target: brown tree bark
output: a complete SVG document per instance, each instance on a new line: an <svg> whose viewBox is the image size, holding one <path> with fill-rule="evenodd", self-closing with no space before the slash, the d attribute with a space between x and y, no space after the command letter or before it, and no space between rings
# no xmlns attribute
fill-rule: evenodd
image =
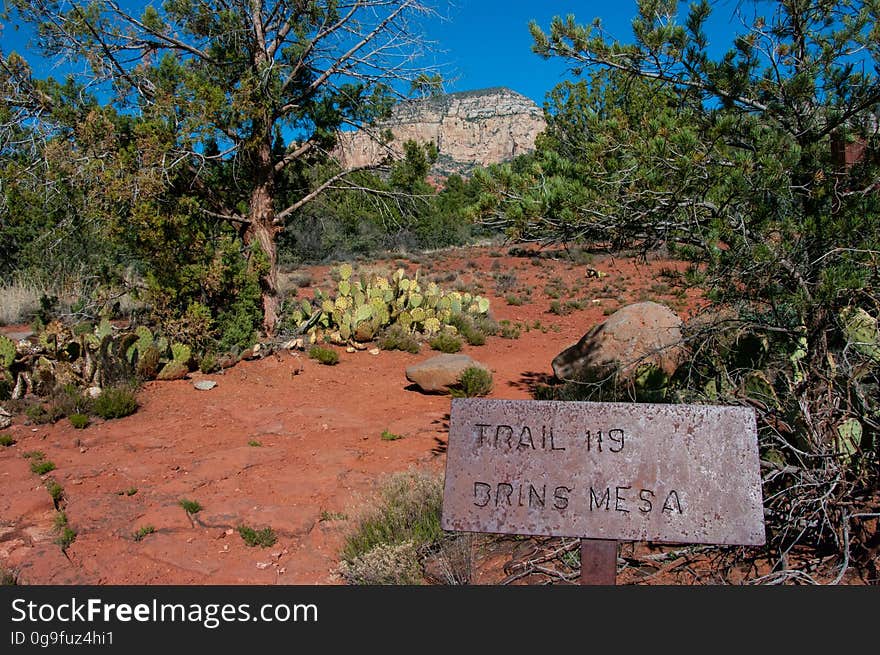
<svg viewBox="0 0 880 655"><path fill-rule="evenodd" d="M256 183L251 195L249 205L249 223L244 235L244 243L252 250L258 246L266 260L266 268L260 271L260 282L263 310L263 331L267 337L273 336L279 319L280 297L279 299L277 264L277 236L280 230L275 221L276 217L274 205L274 168L272 160L270 143L268 136L258 148L255 154Z"/></svg>

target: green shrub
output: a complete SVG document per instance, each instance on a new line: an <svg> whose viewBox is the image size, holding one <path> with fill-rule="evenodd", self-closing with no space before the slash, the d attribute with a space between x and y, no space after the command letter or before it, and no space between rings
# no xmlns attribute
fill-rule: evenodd
<svg viewBox="0 0 880 655"><path fill-rule="evenodd" d="M377 344L380 349L385 350L399 350L413 354L417 354L420 350L420 346L419 342L412 333L400 326L395 324L383 331L377 339Z"/></svg>
<svg viewBox="0 0 880 655"><path fill-rule="evenodd" d="M179 502L180 506L184 509L187 514L195 514L199 512L203 509L201 505L197 501L182 499Z"/></svg>
<svg viewBox="0 0 880 655"><path fill-rule="evenodd" d="M491 372L485 369L476 366L472 366L465 369L460 376L458 382L457 386L452 388L451 392L454 397L471 397L484 396L491 392L493 385L493 377Z"/></svg>
<svg viewBox="0 0 880 655"><path fill-rule="evenodd" d="M9 447L15 444L16 440L12 436L8 434L2 434L0 437L0 446L5 447Z"/></svg>
<svg viewBox="0 0 880 655"><path fill-rule="evenodd" d="M93 406L93 410L96 415L105 419L112 419L124 417L134 413L138 407L135 391L129 386L116 386L105 388L102 392L95 400Z"/></svg>
<svg viewBox="0 0 880 655"><path fill-rule="evenodd" d="M84 429L89 425L90 421L89 416L84 414L80 414L76 413L69 416L69 419L72 426L77 429Z"/></svg>
<svg viewBox="0 0 880 655"><path fill-rule="evenodd" d="M322 364L331 366L336 365L339 361L339 355L335 350L317 345L311 347L308 354L309 357L316 360Z"/></svg>
<svg viewBox="0 0 880 655"><path fill-rule="evenodd" d="M50 408L54 407L54 411L58 414L58 418L65 416L69 417L75 414L81 414L86 415L90 412L91 406L91 398L83 394L80 388L73 384L67 384L62 386L56 387L50 397Z"/></svg>
<svg viewBox="0 0 880 655"><path fill-rule="evenodd" d="M267 527L260 530L256 530L247 526L242 525L238 527L238 532L247 545L251 547L259 546L264 548L272 546L277 542L277 538L272 528Z"/></svg>
<svg viewBox="0 0 880 655"><path fill-rule="evenodd" d="M346 578L354 582L385 579L384 570L393 573L396 563L403 565L404 577L408 583L417 582L411 554L422 548L435 544L443 537L440 521L443 489L442 478L421 473L408 472L393 475L381 485L377 504L359 518L355 529L347 538L341 556ZM380 561L390 560L389 566L379 566ZM371 568L375 570L373 574L368 573Z"/></svg>
<svg viewBox="0 0 880 655"><path fill-rule="evenodd" d="M43 475L56 469L56 465L52 462L41 457L35 457L31 463L30 468L33 473L39 475Z"/></svg>
<svg viewBox="0 0 880 655"><path fill-rule="evenodd" d="M64 495L64 488L56 481L51 479L46 481L46 488L56 507L57 508Z"/></svg>
<svg viewBox="0 0 880 655"><path fill-rule="evenodd" d="M462 314L456 314L450 320L450 324L454 326L462 337L472 346L481 346L485 344L487 332L481 328L484 326L491 328L494 322L490 319L484 320L476 320L469 316Z"/></svg>
<svg viewBox="0 0 880 655"><path fill-rule="evenodd" d="M429 343L432 349L445 353L455 353L460 351L462 347L462 343L460 338L454 335L444 332L442 332L431 339Z"/></svg>
<svg viewBox="0 0 880 655"><path fill-rule="evenodd" d="M74 541L78 533L69 526L67 517L65 512L60 511L56 514L55 521L55 529L57 534L56 543L61 546L62 550L66 550Z"/></svg>
<svg viewBox="0 0 880 655"><path fill-rule="evenodd" d="M205 374L210 374L216 372L220 368L216 358L213 354L207 352L201 359L199 363L199 370Z"/></svg>
<svg viewBox="0 0 880 655"><path fill-rule="evenodd" d="M41 403L36 403L27 407L25 414L32 423L37 424L44 424L53 423L60 419L63 415L63 411L53 404L45 405Z"/></svg>

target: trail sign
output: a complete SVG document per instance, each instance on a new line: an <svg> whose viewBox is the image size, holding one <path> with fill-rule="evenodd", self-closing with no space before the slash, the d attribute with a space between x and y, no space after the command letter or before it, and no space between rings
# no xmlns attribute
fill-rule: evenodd
<svg viewBox="0 0 880 655"><path fill-rule="evenodd" d="M755 411L742 407L473 399L452 400L441 525L445 530L531 535L578 537L588 539L743 545L762 545L765 541Z"/></svg>

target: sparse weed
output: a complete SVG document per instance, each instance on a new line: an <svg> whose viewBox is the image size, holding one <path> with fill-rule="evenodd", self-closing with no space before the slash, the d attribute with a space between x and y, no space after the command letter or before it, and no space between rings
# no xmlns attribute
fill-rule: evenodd
<svg viewBox="0 0 880 655"><path fill-rule="evenodd" d="M343 521L348 520L348 515L344 513L340 512L332 512L334 511L322 510L320 517L320 521L324 522L331 521Z"/></svg>
<svg viewBox="0 0 880 655"><path fill-rule="evenodd" d="M443 485L442 478L421 473L410 472L396 474L387 479L380 488L378 503L358 519L356 528L347 538L341 555L348 568L353 566L364 574L351 577L343 573L349 581L354 582L381 577L368 575L371 559L367 554L377 549L387 549L409 543L416 548L435 543L443 534L440 524ZM405 575L406 582L412 583L417 582L411 575ZM380 567L393 574L394 566ZM413 560L407 555L406 560L411 565ZM409 566L405 569L412 573L413 567Z"/></svg>
<svg viewBox="0 0 880 655"><path fill-rule="evenodd" d="M393 433L386 429L382 433L380 438L384 441L391 441L403 439L403 435Z"/></svg>
<svg viewBox="0 0 880 655"><path fill-rule="evenodd" d="M30 464L30 469L34 474L43 475L56 469L55 463L45 459L45 455L39 451L32 451L34 452L25 454L25 456L32 460Z"/></svg>
<svg viewBox="0 0 880 655"><path fill-rule="evenodd" d="M27 407L25 413L32 424L43 424L54 423L64 415L55 404L45 405L41 403L35 403Z"/></svg>
<svg viewBox="0 0 880 655"><path fill-rule="evenodd" d="M61 546L61 550L65 550L76 540L77 532L69 526L68 519L65 512L60 511L56 513L55 522L55 529L57 534L56 543Z"/></svg>
<svg viewBox="0 0 880 655"><path fill-rule="evenodd" d="M472 397L485 396L491 392L493 385L493 377L491 372L483 368L475 366L472 366L465 369L460 376L457 385L451 388L451 393L453 397Z"/></svg>
<svg viewBox="0 0 880 655"><path fill-rule="evenodd" d="M499 296L505 294L514 290L517 285L518 281L517 275L512 272L497 273L495 277L496 287L496 292Z"/></svg>
<svg viewBox="0 0 880 655"><path fill-rule="evenodd" d="M445 353L455 353L460 351L462 347L462 342L460 338L446 332L442 332L433 337L429 343L432 349Z"/></svg>
<svg viewBox="0 0 880 655"><path fill-rule="evenodd" d="M417 339L407 330L398 325L393 325L388 328L378 337L377 342L378 347L383 350L399 350L415 354L420 351L420 345Z"/></svg>
<svg viewBox="0 0 880 655"><path fill-rule="evenodd" d="M246 544L251 547L259 546L264 548L274 545L277 541L277 537L271 527L267 527L260 530L256 530L247 526L242 525L238 527L238 532Z"/></svg>
<svg viewBox="0 0 880 655"><path fill-rule="evenodd" d="M502 320L500 323L501 330L500 337L507 339L518 339L521 335L521 328L520 324L515 324L508 320Z"/></svg>
<svg viewBox="0 0 880 655"><path fill-rule="evenodd" d="M72 414L68 417L71 424L74 428L79 429L84 429L90 424L90 420L88 415L82 414Z"/></svg>
<svg viewBox="0 0 880 655"><path fill-rule="evenodd" d="M148 525L140 528L135 532L133 533L132 538L134 541L138 542L144 539L147 535L155 533L156 530L154 526Z"/></svg>
<svg viewBox="0 0 880 655"><path fill-rule="evenodd" d="M93 406L93 410L96 415L105 419L112 419L121 418L132 414L137 410L138 406L135 392L132 387L125 385L113 386L105 388L95 400Z"/></svg>

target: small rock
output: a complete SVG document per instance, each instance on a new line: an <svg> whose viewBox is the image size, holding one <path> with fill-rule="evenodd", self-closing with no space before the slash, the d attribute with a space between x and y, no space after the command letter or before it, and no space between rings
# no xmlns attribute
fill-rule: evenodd
<svg viewBox="0 0 880 655"><path fill-rule="evenodd" d="M217 382L210 380L198 380L193 383L193 385L197 390L206 391L213 389L217 386Z"/></svg>
<svg viewBox="0 0 880 655"><path fill-rule="evenodd" d="M346 348L346 352L349 353L355 353L356 351L356 350L353 346L349 346Z"/></svg>
<svg viewBox="0 0 880 655"><path fill-rule="evenodd" d="M252 350L253 356L257 356L260 352L262 349L262 344L258 343L253 346Z"/></svg>
<svg viewBox="0 0 880 655"><path fill-rule="evenodd" d="M230 528L225 530L225 535L227 535L228 536L233 534L234 533L234 529ZM238 491L237 489L236 491Z"/></svg>
<svg viewBox="0 0 880 655"><path fill-rule="evenodd" d="M374 356L379 355L380 351L380 349L378 348L373 348L369 350L369 354L374 355Z"/></svg>
<svg viewBox="0 0 880 655"><path fill-rule="evenodd" d="M87 389L86 393L90 398L95 399L100 396L102 392L102 388L98 386L92 386Z"/></svg>
<svg viewBox="0 0 880 655"><path fill-rule="evenodd" d="M263 570L271 566L271 562L259 562L257 563L256 564L256 568L260 570Z"/></svg>
<svg viewBox="0 0 880 655"><path fill-rule="evenodd" d="M367 349L367 345L365 344L354 341L353 343L352 341L352 345L357 351L362 351Z"/></svg>
<svg viewBox="0 0 880 655"><path fill-rule="evenodd" d="M448 393L450 386L454 386L463 372L470 367L477 367L489 370L486 366L478 362L467 355L461 354L443 354L429 359L409 367L405 370L406 377L409 381L415 383L422 391Z"/></svg>

